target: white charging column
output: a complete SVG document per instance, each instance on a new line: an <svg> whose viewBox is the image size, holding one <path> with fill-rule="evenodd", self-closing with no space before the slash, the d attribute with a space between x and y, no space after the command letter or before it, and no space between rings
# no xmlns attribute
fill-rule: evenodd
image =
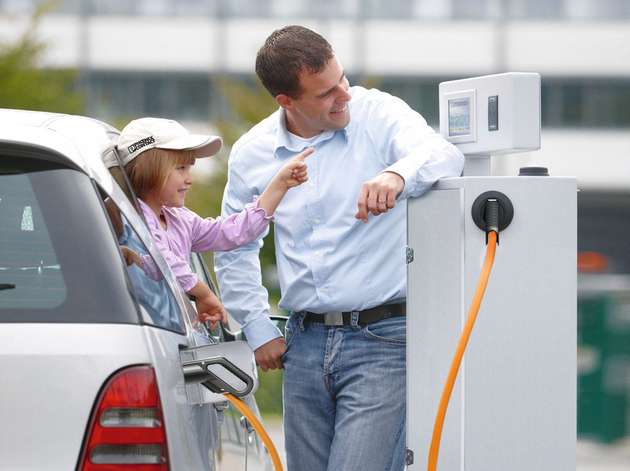
<svg viewBox="0 0 630 471"><path fill-rule="evenodd" d="M475 326L454 388L443 429L438 466L438 471L574 471L576 466L576 261L577 189L575 178L548 176L465 176L442 180L432 191L408 204L408 244L413 251L413 260L408 264L407 367L407 447L414 456L408 470L425 470L438 404L450 366L477 284L486 251L485 233L476 226L470 214L475 198L488 190L505 193L512 203L515 212L511 224L500 233L494 266Z"/></svg>

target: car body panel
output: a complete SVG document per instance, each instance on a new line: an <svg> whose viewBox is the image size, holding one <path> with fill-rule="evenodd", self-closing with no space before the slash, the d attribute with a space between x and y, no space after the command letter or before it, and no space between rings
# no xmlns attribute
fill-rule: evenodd
<svg viewBox="0 0 630 471"><path fill-rule="evenodd" d="M95 185L92 195L77 194L78 198L100 198L103 216L109 219L102 200L110 198L154 259L178 307L184 331L178 332L150 325L148 314L136 300L129 283L129 295L138 310L130 318L138 320L137 324L93 323L3 323L0 316L0 366L2 370L0 417L0 455L4 469L68 470L77 466L93 408L106 381L121 368L141 364L152 365L155 372L164 415L171 470L260 469L272 469L269 458L256 434L247 430L240 414L226 403L211 404L217 398L200 385L185 385L180 354L189 348L225 341L221 335L210 335L196 319L196 312L155 245L142 217L102 163L103 155L114 152L118 131L109 125L90 118L49 113L0 109L0 169L3 156L50 160L86 174ZM200 277L212 282L198 254L192 254L198 260L193 265ZM244 398L253 410L259 413L253 395ZM118 243L111 220L111 241ZM233 431L229 437L221 431L227 426ZM99 277L98 267L94 267L94 276ZM81 234L80 228L69 233Z"/></svg>
<svg viewBox="0 0 630 471"><path fill-rule="evenodd" d="M126 366L152 363L142 326L129 325L85 324L3 324L0 330L0 369L2 373L0 384L2 399L0 403L0 455L3 469L71 470L76 466L86 429L95 400L105 381L116 371Z"/></svg>

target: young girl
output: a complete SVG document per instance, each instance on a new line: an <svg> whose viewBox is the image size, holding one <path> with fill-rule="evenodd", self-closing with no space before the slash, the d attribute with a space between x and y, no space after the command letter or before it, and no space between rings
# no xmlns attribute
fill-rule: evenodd
<svg viewBox="0 0 630 471"><path fill-rule="evenodd" d="M120 157L143 212L155 242L185 292L195 297L199 319L214 324L218 321L227 322L227 317L221 303L206 284L198 280L188 264L191 252L230 250L253 241L266 229L275 210L288 189L299 185L307 180L307 169L304 159L314 151L309 148L288 162L281 168L258 199L245 207L243 211L225 218L202 218L184 206L186 193L191 187L191 168L197 158L212 156L222 147L220 138L213 136L192 135L176 121L154 118L142 118L131 122L122 130L117 148ZM157 269L149 256L141 257L127 247L122 247L127 264L136 263L153 279L159 277Z"/></svg>

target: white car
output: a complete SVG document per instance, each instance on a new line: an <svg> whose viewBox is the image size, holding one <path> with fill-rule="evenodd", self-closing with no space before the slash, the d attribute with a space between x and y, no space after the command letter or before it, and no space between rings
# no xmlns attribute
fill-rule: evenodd
<svg viewBox="0 0 630 471"><path fill-rule="evenodd" d="M257 412L252 389L258 384L252 352L243 341L227 342L221 332L210 333L197 322L192 302L185 296L155 246L141 216L102 163L103 154L113 152L117 131L111 126L89 118L28 111L0 110L0 372L0 469L13 470L138 470L235 470L272 469L268 456L250 425L220 395L209 391L234 390ZM147 278L139 267L126 265L120 251L121 244L153 257L164 278L158 281ZM193 264L202 276L207 276L201 259L196 257Z"/></svg>

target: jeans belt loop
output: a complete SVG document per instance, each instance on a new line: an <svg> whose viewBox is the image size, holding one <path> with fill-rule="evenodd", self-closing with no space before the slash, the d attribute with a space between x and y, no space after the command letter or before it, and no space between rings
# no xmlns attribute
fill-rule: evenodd
<svg viewBox="0 0 630 471"><path fill-rule="evenodd" d="M360 327L359 326L358 322L359 320L359 311L352 311L351 314L351 327L356 328Z"/></svg>
<svg viewBox="0 0 630 471"><path fill-rule="evenodd" d="M339 326L343 325L343 315L341 311L332 311L325 314L325 325L330 326Z"/></svg>
<svg viewBox="0 0 630 471"><path fill-rule="evenodd" d="M302 332L305 330L304 326L304 322L306 317L306 313L303 311L302 311L297 314L298 318L297 320L300 331Z"/></svg>

